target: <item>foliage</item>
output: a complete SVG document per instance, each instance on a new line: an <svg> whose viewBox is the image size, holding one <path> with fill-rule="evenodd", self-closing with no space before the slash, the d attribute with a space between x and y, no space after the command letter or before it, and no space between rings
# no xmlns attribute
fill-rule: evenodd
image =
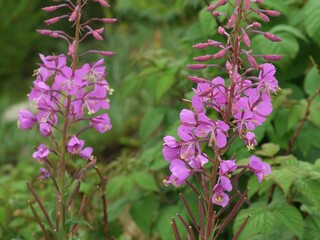
<svg viewBox="0 0 320 240"><path fill-rule="evenodd" d="M108 137L94 138L89 133L89 144L98 149L98 158L104 159L100 166L109 177L108 189L110 230L116 239L173 239L170 223L171 217L176 216L177 211L182 215L187 215L176 193L182 192L192 207L197 208L197 202L187 190L163 186L162 180L168 173L166 169L168 165L161 155L162 137L167 134L173 135L178 123L177 115L183 107L189 107L188 102L182 103L176 99L188 98L188 90L193 85L184 78L189 73L184 67L194 53L189 48L206 35L215 36L214 26L206 26L202 14L205 5L204 1L168 1L165 7L161 1L139 1L140 5L133 5L138 1L128 0L115 2L116 9L112 14L120 17L116 29L111 30L112 38L105 44L118 53L111 64L106 60L113 82L109 83L117 90L111 98L110 114L113 128ZM257 134L259 143L267 143L254 152L273 166L274 171L265 183L259 185L255 178L245 178L239 183L240 187L250 186L247 203L232 226L225 231L223 239L231 239L238 226L247 215L252 214L249 223L239 239L293 239L312 240L319 239L320 228L319 223L320 202L319 193L320 123L319 97L313 101L309 115L292 147L291 155L286 154L288 143L304 114L308 103L306 99L314 93L319 85L319 67L311 63L310 56L320 65L319 13L319 0L264 0L265 6L282 12L282 16L266 26L263 30L275 33L285 40L277 47L266 45L257 38L252 43L255 50L260 53L274 47L276 52L288 56L277 64L277 78L283 90L274 99L274 112ZM27 205L28 196L24 181L33 176L35 171L31 160L31 152L25 151L38 143L32 132L22 136L17 134L15 121L6 120L2 118L12 105L24 97L28 90L12 95L16 87L24 85L25 79L30 79L35 64L31 61L47 42L40 43L30 29L35 29L40 17L25 10L18 12L19 8L8 10L4 1L0 8L2 19L14 19L15 10L21 19L37 18L29 21L23 21L24 26L15 31L11 22L4 30L3 20L1 24L1 72L15 73L14 87L6 88L14 75L0 75L1 81L0 133L1 137L0 156L1 171L0 186L1 190L0 199L0 239L30 239L36 227L29 221L32 214ZM247 162L248 152L240 141L230 152L237 152L237 157ZM39 9L37 1L14 1L10 4L29 9ZM100 239L103 229L96 229L89 232L91 239ZM18 40L11 43L13 52L4 51L8 43L2 43L6 38ZM100 221L99 214L92 210L88 216ZM46 192L50 198L50 188L40 186ZM85 185L81 185L81 191L91 191ZM162 9L155 14L147 9L158 9ZM141 5L147 3L150 7L142 9ZM124 3L128 4L124 9L120 6ZM91 46L93 42L86 42Z"/></svg>

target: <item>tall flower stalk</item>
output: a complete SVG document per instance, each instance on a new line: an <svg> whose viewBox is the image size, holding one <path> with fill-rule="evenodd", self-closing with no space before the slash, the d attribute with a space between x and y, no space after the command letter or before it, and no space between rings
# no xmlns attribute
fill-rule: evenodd
<svg viewBox="0 0 320 240"><path fill-rule="evenodd" d="M54 0L55 5L42 8L46 12L54 12L59 9L64 9L66 13L44 21L47 25L52 25L63 19L68 19L74 30L74 36L70 36L65 31L45 29L37 30L38 33L55 38L60 38L66 41L68 45L68 54L45 56L40 54L41 61L40 68L35 71L35 79L33 88L28 96L30 101L36 105L36 111L23 110L19 112L18 125L20 129L27 130L37 125L40 133L49 140L45 143L41 143L32 156L40 166L40 180L51 180L56 191L55 196L55 203L52 208L55 214L53 218L45 207L40 198L29 182L26 183L41 211L40 215L33 205L33 201L29 202L32 211L41 228L44 239L72 239L77 235L80 223L84 223L83 219L79 222L92 196L99 188L95 188L88 196L84 194L77 205L80 186L86 172L92 169L96 172L100 180L102 207L103 205L103 219L105 240L108 236L107 205L105 195L106 179L96 166L96 160L91 147L85 145L85 141L80 138L82 133L91 129L104 134L112 128L108 114L104 112L109 108L109 101L108 96L113 91L106 80L106 73L103 59L93 63L81 63L80 58L86 54L97 53L103 56L113 56L114 52L94 50L89 50L83 53L79 53L79 44L87 38L92 36L97 40L101 41L104 28L94 29L89 25L93 22L113 23L117 20L113 18L93 18L86 20L82 19L84 9L89 2L95 2L105 7L110 7L106 0L78 0L74 1L68 0L62 1ZM81 167L69 171L67 166L81 158Z"/></svg>
<svg viewBox="0 0 320 240"><path fill-rule="evenodd" d="M193 90L194 94L191 100L191 108L182 110L180 114L180 125L178 129L178 140L172 136L164 137L163 157L170 163L171 176L164 180L165 184L180 186L185 183L192 189L199 199L199 219L196 220L187 202L181 194L181 198L190 216L193 226L190 226L182 216L178 216L188 233L188 239L216 239L223 231L234 217L244 202L248 189L239 191L237 182L240 176L248 170L254 173L260 182L271 173L271 166L252 154L247 165L237 165L236 152L231 159L225 159L225 154L236 138L241 138L248 150L252 150L257 143L255 137L254 130L261 125L272 111L271 94L279 91L278 82L274 75L276 71L274 65L267 63L258 64L264 60L278 61L282 56L272 54L264 55L254 53L251 47L250 37L255 34L261 34L271 41L277 42L282 40L269 32L260 31L261 26L260 22L251 22L251 16L255 15L264 22L270 22L269 16L274 17L281 15L278 11L261 9L260 4L264 0L219 0L212 4L208 4L207 10L221 23L226 18L225 24L218 27L218 33L224 37L224 41L209 40L194 45L194 49L207 50L208 54L197 56L192 59L198 63L188 65L189 70L197 70L219 68L225 75L207 78L192 75L187 78L198 85ZM225 4L230 4L234 12L229 16L218 9ZM176 239L181 239L175 220L173 218L172 225L174 233ZM237 239L243 228L249 219L248 216L233 239ZM225 65L216 65L213 60L225 59ZM188 179L191 175L194 177L196 184L191 183ZM229 207L228 214L223 220L221 216Z"/></svg>

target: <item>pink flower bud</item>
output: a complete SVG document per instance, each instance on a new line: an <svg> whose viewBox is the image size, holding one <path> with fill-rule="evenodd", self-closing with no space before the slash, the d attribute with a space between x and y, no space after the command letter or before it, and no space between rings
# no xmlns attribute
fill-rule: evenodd
<svg viewBox="0 0 320 240"><path fill-rule="evenodd" d="M225 48L221 50L215 54L213 58L215 59L219 59L223 57L226 53L229 48Z"/></svg>
<svg viewBox="0 0 320 240"><path fill-rule="evenodd" d="M226 61L226 68L229 72L230 71L232 70L232 66L230 62L228 61Z"/></svg>
<svg viewBox="0 0 320 240"><path fill-rule="evenodd" d="M192 82L199 83L205 83L203 82L209 81L203 78L201 78L194 76L188 76L188 79L192 81Z"/></svg>
<svg viewBox="0 0 320 240"><path fill-rule="evenodd" d="M268 16L277 17L281 15L282 14L278 11L272 10L265 10L265 12Z"/></svg>
<svg viewBox="0 0 320 240"><path fill-rule="evenodd" d="M234 24L236 17L236 13L232 14L232 15L230 19L229 19L227 24L227 28L231 28Z"/></svg>
<svg viewBox="0 0 320 240"><path fill-rule="evenodd" d="M58 38L61 36L57 33L53 32L50 34L49 35L49 36L54 38Z"/></svg>
<svg viewBox="0 0 320 240"><path fill-rule="evenodd" d="M275 35L268 32L267 31L264 35L265 37L271 41L275 42L279 42L282 40L280 38Z"/></svg>
<svg viewBox="0 0 320 240"><path fill-rule="evenodd" d="M224 35L226 33L225 29L221 26L219 26L218 29L218 33L222 35Z"/></svg>
<svg viewBox="0 0 320 240"><path fill-rule="evenodd" d="M69 19L69 22L75 21L76 18L78 13L79 6L77 5L73 12L72 13Z"/></svg>
<svg viewBox="0 0 320 240"><path fill-rule="evenodd" d="M110 5L104 0L95 0L95 2L97 2L101 5L105 7L110 7Z"/></svg>
<svg viewBox="0 0 320 240"><path fill-rule="evenodd" d="M218 46L222 45L222 43L214 40L209 39L209 40L206 41L211 45L209 46L220 47Z"/></svg>
<svg viewBox="0 0 320 240"><path fill-rule="evenodd" d="M216 11L212 11L212 15L216 17L218 17L222 14L220 12Z"/></svg>
<svg viewBox="0 0 320 240"><path fill-rule="evenodd" d="M276 55L273 54L269 55L263 55L263 58L266 60L272 61L276 61L280 60L285 56L281 55Z"/></svg>
<svg viewBox="0 0 320 240"><path fill-rule="evenodd" d="M60 5L54 5L56 6L51 6L42 8L43 11L48 12L52 12L58 9Z"/></svg>
<svg viewBox="0 0 320 240"><path fill-rule="evenodd" d="M206 68L206 64L191 64L187 65L188 68L192 70L198 70L205 69Z"/></svg>
<svg viewBox="0 0 320 240"><path fill-rule="evenodd" d="M245 5L245 10L249 10L250 8L250 0L245 0L244 7Z"/></svg>
<svg viewBox="0 0 320 240"><path fill-rule="evenodd" d="M261 24L259 22L256 22L252 23L253 28L257 29L260 28L261 28Z"/></svg>
<svg viewBox="0 0 320 240"><path fill-rule="evenodd" d="M104 40L103 39L101 35L95 30L91 32L94 38L100 41Z"/></svg>
<svg viewBox="0 0 320 240"><path fill-rule="evenodd" d="M223 5L229 1L227 0L218 0L218 2L214 4L211 4L207 9L207 11L211 11Z"/></svg>
<svg viewBox="0 0 320 240"><path fill-rule="evenodd" d="M199 43L194 45L191 47L198 49L203 49L208 47L211 45L208 43Z"/></svg>
<svg viewBox="0 0 320 240"><path fill-rule="evenodd" d="M201 55L203 56L194 57L193 59L194 61L203 62L207 61L213 58L213 55Z"/></svg>
<svg viewBox="0 0 320 240"><path fill-rule="evenodd" d="M250 47L251 43L250 44L250 40L247 34L243 28L241 28L242 32L242 36L244 44L248 47Z"/></svg>
<svg viewBox="0 0 320 240"><path fill-rule="evenodd" d="M70 45L69 44L68 52L69 57L70 56L74 54L75 47L76 41L72 41L74 42Z"/></svg>
<svg viewBox="0 0 320 240"><path fill-rule="evenodd" d="M258 69L258 65L255 59L251 55L247 54L247 58L249 63L251 66L252 67L255 69Z"/></svg>
<svg viewBox="0 0 320 240"><path fill-rule="evenodd" d="M112 56L116 54L116 52L106 51L99 51L99 54L103 55L101 56L106 56L107 57Z"/></svg>
<svg viewBox="0 0 320 240"><path fill-rule="evenodd" d="M44 21L45 23L49 25L53 24L57 22L61 19L60 15L59 17L55 17Z"/></svg>
<svg viewBox="0 0 320 240"><path fill-rule="evenodd" d="M95 31L99 34L102 34L104 30L104 28L100 28L95 30L93 31Z"/></svg>
<svg viewBox="0 0 320 240"><path fill-rule="evenodd" d="M103 23L114 23L118 20L115 18L104 18L100 19Z"/></svg>
<svg viewBox="0 0 320 240"><path fill-rule="evenodd" d="M44 29L38 29L40 30L36 30L39 34L44 35L48 35L52 34L53 31L52 30Z"/></svg>
<svg viewBox="0 0 320 240"><path fill-rule="evenodd" d="M268 16L261 12L258 13L259 17L263 20L261 21L268 22L270 21L270 20Z"/></svg>

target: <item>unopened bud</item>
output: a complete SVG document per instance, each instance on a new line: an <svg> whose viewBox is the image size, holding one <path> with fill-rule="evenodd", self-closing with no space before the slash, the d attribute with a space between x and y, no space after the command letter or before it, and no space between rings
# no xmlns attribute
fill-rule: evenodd
<svg viewBox="0 0 320 240"><path fill-rule="evenodd" d="M53 24L57 22L61 19L60 15L59 17L55 17L44 21L45 23L49 25Z"/></svg>
<svg viewBox="0 0 320 240"><path fill-rule="evenodd" d="M251 66L252 67L255 69L258 69L258 65L255 59L251 55L247 54L247 58L249 63Z"/></svg>
<svg viewBox="0 0 320 240"><path fill-rule="evenodd" d="M208 47L211 45L208 43L199 43L194 45L191 47L198 49L203 49Z"/></svg>
<svg viewBox="0 0 320 240"><path fill-rule="evenodd" d="M282 40L280 38L275 35L268 32L267 31L264 35L265 37L271 41L275 42L279 42Z"/></svg>
<svg viewBox="0 0 320 240"><path fill-rule="evenodd" d="M274 61L279 61L280 60L285 56L281 55L276 55L273 54L269 55L263 55L263 57L265 60Z"/></svg>
<svg viewBox="0 0 320 240"><path fill-rule="evenodd" d="M216 17L218 17L222 14L220 12L216 11L212 11L212 15Z"/></svg>
<svg viewBox="0 0 320 240"><path fill-rule="evenodd" d="M102 37L97 31L93 31L91 32L94 38L100 41L104 39Z"/></svg>
<svg viewBox="0 0 320 240"><path fill-rule="evenodd" d="M227 28L229 28L233 27L236 17L236 13L232 14L232 15L230 19L229 19L227 24Z"/></svg>
<svg viewBox="0 0 320 240"><path fill-rule="evenodd" d="M104 18L100 19L103 23L114 23L118 20L115 18Z"/></svg>
<svg viewBox="0 0 320 240"><path fill-rule="evenodd" d="M52 12L58 9L59 7L59 5L54 5L56 6L50 6L42 8L43 11L48 12Z"/></svg>
<svg viewBox="0 0 320 240"><path fill-rule="evenodd" d="M52 30L44 29L38 29L40 30L36 30L39 34L44 35L50 35L53 31Z"/></svg>
<svg viewBox="0 0 320 240"><path fill-rule="evenodd" d="M104 0L94 0L97 2L101 5L105 7L110 7L110 5Z"/></svg>
<svg viewBox="0 0 320 240"><path fill-rule="evenodd" d="M205 69L206 68L206 64L191 64L187 65L188 68L192 70L198 70Z"/></svg>
<svg viewBox="0 0 320 240"><path fill-rule="evenodd" d="M106 56L107 57L112 56L116 54L116 52L106 51L99 51L99 54L103 55L101 56Z"/></svg>
<svg viewBox="0 0 320 240"><path fill-rule="evenodd" d="M247 34L243 28L241 28L242 32L242 36L244 44L248 47L250 47L251 43L249 38Z"/></svg>
<svg viewBox="0 0 320 240"><path fill-rule="evenodd" d="M203 62L207 61L213 58L213 55L201 55L203 56L194 57L193 59L194 61Z"/></svg>
<svg viewBox="0 0 320 240"><path fill-rule="evenodd" d="M220 47L218 46L222 45L222 43L214 40L209 39L209 40L206 41L211 45L209 46Z"/></svg>
<svg viewBox="0 0 320 240"><path fill-rule="evenodd" d="M249 10L250 8L250 0L245 0L244 7L245 5L245 10Z"/></svg>
<svg viewBox="0 0 320 240"><path fill-rule="evenodd" d="M268 22L270 21L269 17L265 14L261 12L258 13L259 17L263 20L261 21Z"/></svg>
<svg viewBox="0 0 320 240"><path fill-rule="evenodd" d="M225 29L221 26L219 26L218 29L218 33L222 35L224 35L226 33Z"/></svg>
<svg viewBox="0 0 320 240"><path fill-rule="evenodd" d="M195 76L188 76L188 79L192 81L192 82L199 83L203 83L207 81L206 79L197 77Z"/></svg>
<svg viewBox="0 0 320 240"><path fill-rule="evenodd" d="M52 37L54 38L58 38L61 36L57 33L53 32L50 34L48 35Z"/></svg>
<svg viewBox="0 0 320 240"><path fill-rule="evenodd" d="M261 24L259 22L255 22L253 23L252 24L253 28L257 29L261 28Z"/></svg>
<svg viewBox="0 0 320 240"><path fill-rule="evenodd" d="M76 18L78 13L79 6L77 5L73 12L72 13L69 19L70 22L75 21Z"/></svg>
<svg viewBox="0 0 320 240"><path fill-rule="evenodd" d="M104 30L104 28L100 28L93 31L97 32L98 34L102 34Z"/></svg>
<svg viewBox="0 0 320 240"><path fill-rule="evenodd" d="M281 15L282 14L278 11L272 10L265 10L265 14L269 15L267 16L277 17Z"/></svg>
<svg viewBox="0 0 320 240"><path fill-rule="evenodd" d="M229 48L225 48L221 50L215 54L213 58L215 59L219 59L223 57L226 53Z"/></svg>

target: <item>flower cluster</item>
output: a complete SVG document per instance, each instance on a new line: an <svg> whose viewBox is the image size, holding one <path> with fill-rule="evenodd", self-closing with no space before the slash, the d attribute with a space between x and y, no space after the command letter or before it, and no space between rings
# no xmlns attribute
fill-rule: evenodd
<svg viewBox="0 0 320 240"><path fill-rule="evenodd" d="M194 45L194 49L211 49L216 53L201 55L192 59L200 63L187 65L190 70L199 70L212 67L218 67L226 74L226 78L219 76L211 79L195 76L187 76L191 81L197 83L197 87L193 89L194 94L191 100L191 108L182 110L180 114L180 125L178 129L178 134L180 141L171 136L164 137L163 157L170 163L171 176L165 180L166 184L182 185L192 173L204 173L204 163L218 161L219 170L217 177L216 184L213 188L212 203L225 207L229 201L229 196L224 192L229 192L233 189L229 175L237 169L236 160L222 160L220 156L225 153L236 136L240 137L249 150L257 144L253 130L262 124L272 111L271 94L278 90L278 82L274 75L276 71L274 65L267 63L258 65L256 58L261 55L252 55L252 49L245 49L250 47L249 34L262 34L257 29L262 25L256 22L240 29L235 20L237 17L242 18L241 14L256 12L260 16L275 15L276 11L267 12L258 11L250 7L250 1L245 1L245 7L242 2L236 0L234 12L225 26L218 27L218 33L226 37L226 44L210 39L206 42ZM257 156L252 156L248 165L243 167L251 170L257 177L260 183L271 171L270 165L262 162ZM229 1L221 0L207 8L215 16L219 18L220 14L216 9ZM226 57L226 62L224 67L205 62ZM215 156L214 160L209 158L204 152L205 146L210 147L214 152ZM277 41L281 39L270 33L264 33L270 41ZM282 56L272 55L262 56L266 59L279 60ZM212 115L213 111L219 115ZM234 29L228 33L229 28Z"/></svg>
<svg viewBox="0 0 320 240"><path fill-rule="evenodd" d="M46 12L53 12L61 8L71 10L70 14L63 15L51 18L44 22L49 25L53 24L66 17L75 27L76 33L74 38L62 31L45 29L36 30L38 33L55 38L60 38L64 40L68 43L68 55L72 65L68 65L68 57L65 55L59 55L45 56L40 54L41 61L40 66L35 72L36 79L28 96L30 101L36 104L36 111L23 110L19 112L18 127L23 130L31 129L37 123L40 132L43 136L48 137L55 141L58 133L61 136L66 135L68 143L64 142L65 146L59 146L67 149L71 155L78 155L86 160L90 159L93 151L91 147L87 147L83 149L84 141L77 138L84 131L92 128L99 132L104 133L112 128L109 117L107 113L99 113L101 109L106 110L110 107L108 96L113 91L106 80L106 73L103 59L91 64L86 63L79 66L78 61L79 57L89 53L97 53L103 56L112 56L114 52L91 50L78 55L78 44L89 36L93 36L96 40L103 40L102 35L104 28L92 29L89 24L93 21L105 23L112 23L116 22L116 18L93 18L81 23L81 11L88 1L78 1L74 4L71 0L65 3L42 8ZM48 148L42 143L32 156L41 164L52 150L59 157L59 147L57 143L52 148ZM87 123L85 128L72 135L66 132L71 129L75 129L74 125L77 125L79 121L84 121ZM110 7L108 3L104 0L93 0L104 7ZM43 175L43 170L40 176L48 176L48 174Z"/></svg>

